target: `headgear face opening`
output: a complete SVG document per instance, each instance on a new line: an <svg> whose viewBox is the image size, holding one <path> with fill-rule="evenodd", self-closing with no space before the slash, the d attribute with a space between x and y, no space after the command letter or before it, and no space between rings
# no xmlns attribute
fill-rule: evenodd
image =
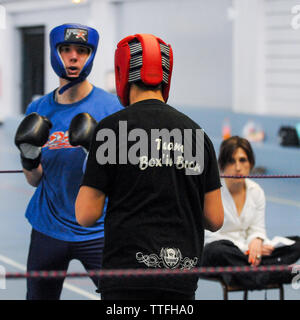
<svg viewBox="0 0 300 320"><path fill-rule="evenodd" d="M75 84L80 82L84 80L88 76L91 71L93 65L93 61L97 50L99 38L99 34L95 29L79 24L63 24L52 29L50 36L50 46L51 64L53 69L57 75L61 78L67 79ZM66 69L59 52L59 47L65 44L71 44L87 46L90 50L90 54L85 63L85 64L77 78L69 78L67 75ZM68 86L64 91L72 85L68 85Z"/></svg>
<svg viewBox="0 0 300 320"><path fill-rule="evenodd" d="M116 91L121 103L125 106L129 106L129 96L130 84L140 81L145 85L151 87L155 87L162 83L162 92L165 103L167 102L169 94L173 64L173 54L171 46L166 44L162 39L150 34L136 34L125 38L118 43L115 53L115 69Z"/></svg>

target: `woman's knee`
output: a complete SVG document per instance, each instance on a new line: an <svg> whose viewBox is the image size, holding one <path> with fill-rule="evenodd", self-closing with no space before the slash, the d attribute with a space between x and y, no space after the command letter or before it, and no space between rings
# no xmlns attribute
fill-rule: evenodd
<svg viewBox="0 0 300 320"><path fill-rule="evenodd" d="M202 262L203 260L203 265L218 265L218 261L223 260L224 257L228 254L228 250L232 250L233 244L233 243L229 241L225 241L221 240L222 241L215 241L205 245L203 253L203 257Z"/></svg>

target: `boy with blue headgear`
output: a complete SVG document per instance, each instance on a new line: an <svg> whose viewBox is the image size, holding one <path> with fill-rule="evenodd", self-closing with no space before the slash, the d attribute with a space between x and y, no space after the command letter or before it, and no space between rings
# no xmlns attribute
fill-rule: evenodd
<svg viewBox="0 0 300 320"><path fill-rule="evenodd" d="M88 150L91 135L97 122L109 115L122 109L117 97L93 85L86 79L91 71L98 44L99 36L95 29L77 24L64 24L53 29L50 34L51 65L59 78L59 87L53 91L30 104L27 109L25 117L18 128L15 137L15 143L19 149L24 173L29 184L37 188L29 203L26 212L26 217L32 226L32 231L27 266L27 271L50 270L59 270L66 271L71 260L76 259L82 262L86 270L99 269L101 265L104 234L104 218L100 218L92 228L81 227L76 221L74 207L75 201L81 181L83 172L82 167ZM64 278L55 279L29 278L27 282L27 299L31 300L36 299L42 300L47 299L60 299ZM97 285L97 278L92 278L93 282Z"/></svg>

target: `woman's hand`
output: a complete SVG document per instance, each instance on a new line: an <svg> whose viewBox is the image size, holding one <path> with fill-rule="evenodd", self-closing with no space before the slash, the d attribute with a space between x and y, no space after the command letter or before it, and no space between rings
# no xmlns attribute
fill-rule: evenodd
<svg viewBox="0 0 300 320"><path fill-rule="evenodd" d="M260 264L262 255L263 253L263 240L259 238L256 238L252 240L249 245L249 253L248 262L253 266L257 266Z"/></svg>
<svg viewBox="0 0 300 320"><path fill-rule="evenodd" d="M272 253L274 249L274 247L270 245L263 245L262 248L262 256L270 256Z"/></svg>

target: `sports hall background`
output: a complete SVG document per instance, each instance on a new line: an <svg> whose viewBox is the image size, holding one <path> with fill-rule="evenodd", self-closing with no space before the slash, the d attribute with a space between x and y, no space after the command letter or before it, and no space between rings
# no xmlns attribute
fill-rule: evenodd
<svg viewBox="0 0 300 320"><path fill-rule="evenodd" d="M231 134L242 135L246 124L252 122L266 133L264 141L252 143L257 159L257 166L263 168L266 174L300 174L300 147L283 147L279 145L278 132L281 126L297 126L300 120L300 1L292 0L77 0L0 0L0 170L20 169L19 154L13 143L14 133L28 103L33 99L54 89L58 84L57 78L50 65L48 37L50 30L56 25L68 22L77 22L95 27L100 32L100 42L93 69L89 78L92 83L114 93L113 59L116 43L126 35L138 33L153 33L172 45L174 52L174 68L169 103L189 115L202 126L212 139L217 152L222 138L222 129L225 122L230 125ZM34 190L26 183L23 174L0 174L0 265L8 272L25 271L30 232L30 227L24 216L25 208ZM258 183L264 188L267 199L266 219L268 236L283 235L300 235L300 179L259 179ZM62 299L97 299L92 283L89 279L69 279L64 287ZM16 299L21 301L25 296L25 280L6 280L5 289L0 289L0 300ZM222 299L222 291L219 284L201 280L196 295L197 299ZM296 300L300 298L300 289L295 289L290 285L285 285L285 299ZM250 292L249 299L265 299L265 292ZM68 271L84 271L79 263L73 261ZM268 299L278 299L278 291L272 290L267 293ZM242 299L242 293L230 293L230 299Z"/></svg>

